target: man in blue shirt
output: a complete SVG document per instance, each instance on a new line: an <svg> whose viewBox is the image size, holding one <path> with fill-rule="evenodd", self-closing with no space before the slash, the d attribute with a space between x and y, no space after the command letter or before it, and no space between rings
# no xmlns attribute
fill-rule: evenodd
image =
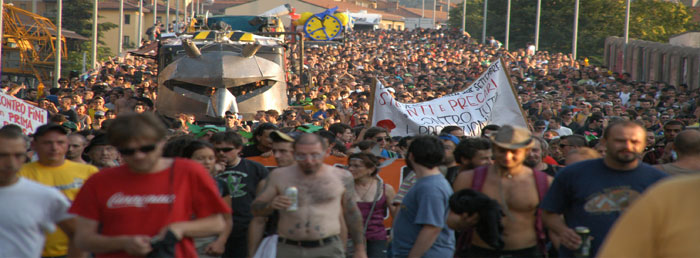
<svg viewBox="0 0 700 258"><path fill-rule="evenodd" d="M603 240L614 223L624 210L649 186L667 175L641 162L641 156L646 145L645 128L632 121L625 121L610 125L605 129L601 143L606 145L606 154L604 158L580 162L566 167L558 172L542 205L544 212L543 221L548 228L558 235L562 246L559 250L561 257L572 257L582 243L581 239L573 229L579 226L589 227L591 237L590 257L594 257ZM564 221L560 216L564 214Z"/></svg>
<svg viewBox="0 0 700 258"><path fill-rule="evenodd" d="M452 190L449 184L438 168L444 157L444 147L441 140L433 136L417 136L409 146L407 164L415 172L418 179L416 183L409 191L404 198L397 217L393 224L394 232L392 251L394 257L453 257L455 242L454 232L447 227L446 222L449 198L452 194Z"/></svg>

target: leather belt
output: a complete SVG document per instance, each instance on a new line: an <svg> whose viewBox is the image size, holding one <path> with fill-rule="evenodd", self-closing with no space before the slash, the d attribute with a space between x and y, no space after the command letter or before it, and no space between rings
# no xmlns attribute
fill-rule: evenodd
<svg viewBox="0 0 700 258"><path fill-rule="evenodd" d="M312 248L324 246L329 244L335 241L335 240L339 240L339 235L334 235L336 236L332 236L317 240L306 240L300 241L288 239L282 237L278 237L278 242L285 244L291 245L308 248Z"/></svg>

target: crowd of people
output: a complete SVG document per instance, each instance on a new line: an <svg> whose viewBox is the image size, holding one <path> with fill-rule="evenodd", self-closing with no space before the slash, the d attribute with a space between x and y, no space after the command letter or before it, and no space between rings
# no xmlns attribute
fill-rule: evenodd
<svg viewBox="0 0 700 258"><path fill-rule="evenodd" d="M481 45L466 35L447 30L351 31L340 44L307 46L303 63L295 63L297 45L289 44L289 67L303 66L305 74L287 73L289 109L260 111L248 122L230 112L217 124L200 124L196 116L184 113L174 118L159 116L154 104L157 100L157 65L153 60L129 55L110 59L88 75L60 79L58 88L34 89L3 82L1 90L49 111L49 123L24 136L20 127L9 124L0 129L0 205L14 208L0 211L0 257L83 257L91 253L99 257L145 256L214 257L459 257L628 256L692 256L697 253L697 221L683 209L693 204L687 196L696 190L700 156L697 103L700 92L685 85L632 81L630 77L567 55L531 49L504 50L495 39ZM496 60L503 59L530 128L491 124L468 136L459 126L445 126L438 135L392 136L391 129L373 126L370 117L370 85L374 77L382 82L399 102L412 103L430 100L465 89Z"/></svg>

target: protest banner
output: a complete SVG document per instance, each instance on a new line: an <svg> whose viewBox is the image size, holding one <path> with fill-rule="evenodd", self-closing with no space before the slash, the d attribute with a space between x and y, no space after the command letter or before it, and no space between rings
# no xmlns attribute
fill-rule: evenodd
<svg viewBox="0 0 700 258"><path fill-rule="evenodd" d="M503 66L503 60L497 60L484 73L465 90L446 95L440 98L418 103L400 103L391 95L387 88L378 81L373 92L374 100L371 112L372 125L388 128L392 136L406 136L424 134L438 134L443 127L452 125L461 127L467 136L479 136L483 127L489 124L503 125L507 124L524 127L528 127L520 105L516 97L508 75Z"/></svg>
<svg viewBox="0 0 700 258"><path fill-rule="evenodd" d="M9 124L15 124L21 127L24 134L33 134L36 128L46 123L48 118L47 111L33 105L29 104L22 100L13 96L0 92L0 121L3 126Z"/></svg>

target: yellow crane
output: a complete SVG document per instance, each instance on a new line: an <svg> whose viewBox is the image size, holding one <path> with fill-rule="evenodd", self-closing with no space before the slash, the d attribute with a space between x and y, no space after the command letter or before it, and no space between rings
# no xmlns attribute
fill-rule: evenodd
<svg viewBox="0 0 700 258"><path fill-rule="evenodd" d="M4 4L3 19L2 51L3 55L2 60L2 73L5 74L28 77L35 77L37 87L41 95L45 81L51 81L55 59L56 49L56 26L47 18L22 9L10 4ZM60 58L67 58L65 43L66 39L62 37Z"/></svg>

